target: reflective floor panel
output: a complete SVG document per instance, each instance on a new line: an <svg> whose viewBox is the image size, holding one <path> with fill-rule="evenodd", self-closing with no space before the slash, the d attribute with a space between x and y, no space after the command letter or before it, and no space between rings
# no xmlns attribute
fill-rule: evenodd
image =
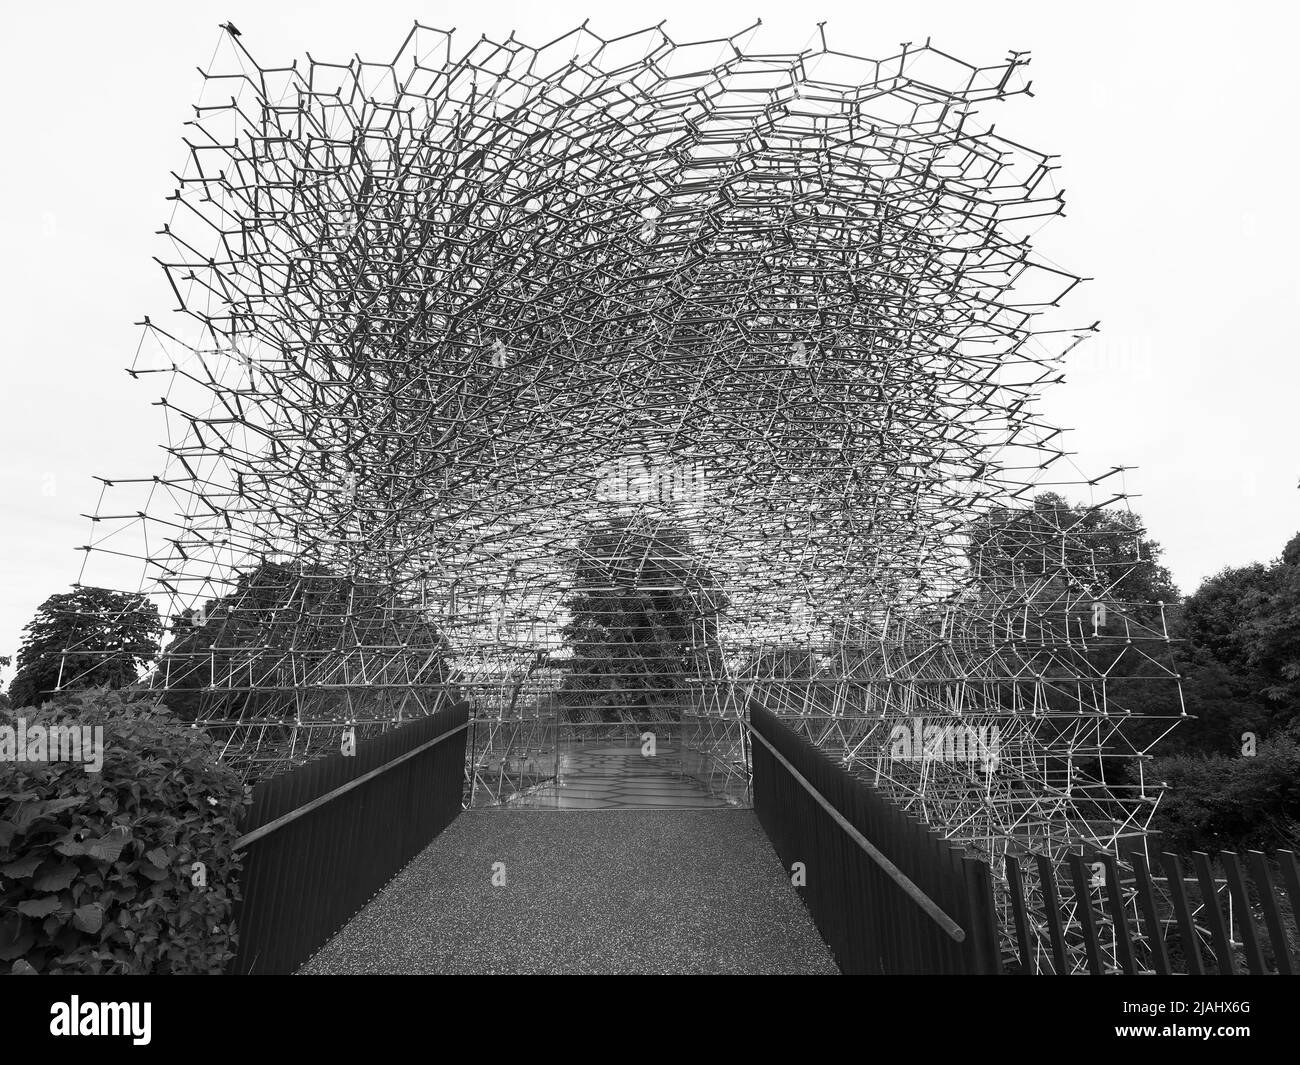
<svg viewBox="0 0 1300 1065"><path fill-rule="evenodd" d="M604 747L579 747L559 752L557 779L537 786L510 800L508 806L561 809L688 809L725 808L737 804L724 797L712 795L703 784L683 774L674 751L663 749L651 758L643 755L639 747L608 746Z"/></svg>

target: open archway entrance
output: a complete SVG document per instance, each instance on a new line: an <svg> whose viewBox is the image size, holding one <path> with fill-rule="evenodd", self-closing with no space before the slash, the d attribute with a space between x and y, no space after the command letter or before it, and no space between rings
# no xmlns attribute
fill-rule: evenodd
<svg viewBox="0 0 1300 1065"><path fill-rule="evenodd" d="M719 624L729 605L725 592L672 511L637 502L596 518L576 540L565 562L572 578L561 606L558 649L540 650L514 683L497 719L478 720L471 741L471 802L564 808L720 807L748 802L748 760L742 716L727 692Z"/></svg>

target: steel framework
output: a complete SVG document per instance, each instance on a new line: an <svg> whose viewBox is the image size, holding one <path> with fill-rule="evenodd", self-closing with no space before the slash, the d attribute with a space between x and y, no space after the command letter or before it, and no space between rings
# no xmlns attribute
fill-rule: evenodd
<svg viewBox="0 0 1300 1065"><path fill-rule="evenodd" d="M164 385L167 467L159 477L106 482L87 561L145 560L141 589L159 598L173 631L151 683L227 742L228 755L262 774L336 744L340 724L372 728L431 711L453 684L476 706L469 784L495 801L529 785L560 729L671 720L721 788L745 786L744 707L759 698L938 827L987 853L1103 847L1144 831L1157 795L1139 773L1153 734L1132 738L1141 711L1124 686L1177 685L1160 605L1123 602L1124 579L1144 566L1140 530L1121 505L1105 534L1091 517L1126 498L1077 473L1035 403L1085 331L1060 327L1053 310L1080 278L1034 258L1029 236L1062 208L1051 158L995 134L978 111L1027 90L1024 53L976 67L926 44L872 60L834 50L820 29L808 49L783 55L747 49L755 27L729 38L679 45L660 26L606 41L585 25L539 48L510 38L469 42L417 23L391 62L260 64L229 34L190 125L162 262L182 312L168 328L147 320L132 374ZM1034 497L1047 491L1082 494L1083 507Z"/></svg>

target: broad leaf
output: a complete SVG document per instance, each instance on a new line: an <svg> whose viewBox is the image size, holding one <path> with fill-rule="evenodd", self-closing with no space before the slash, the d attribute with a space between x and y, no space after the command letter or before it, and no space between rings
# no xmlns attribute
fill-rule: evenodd
<svg viewBox="0 0 1300 1065"><path fill-rule="evenodd" d="M73 914L73 924L83 932L94 933L99 931L103 923L104 910L97 902L77 908Z"/></svg>
<svg viewBox="0 0 1300 1065"><path fill-rule="evenodd" d="M44 860L44 855L29 855L4 865L0 866L0 874L15 879L24 879L32 876Z"/></svg>
<svg viewBox="0 0 1300 1065"><path fill-rule="evenodd" d="M59 892L68 887L80 872L76 864L65 862L54 866L43 868L35 877L33 883L35 889L41 891Z"/></svg>
<svg viewBox="0 0 1300 1065"><path fill-rule="evenodd" d="M158 867L147 861L143 861L138 864L137 871L143 876L153 881L160 881L166 879L168 875L167 871Z"/></svg>
<svg viewBox="0 0 1300 1065"><path fill-rule="evenodd" d="M61 908L58 896L45 896L40 898L25 900L19 903L16 909L20 912L32 917L42 918Z"/></svg>
<svg viewBox="0 0 1300 1065"><path fill-rule="evenodd" d="M130 839L130 831L121 826L117 826L100 839L86 841L86 853L95 858L102 861L115 862L119 859L123 848Z"/></svg>

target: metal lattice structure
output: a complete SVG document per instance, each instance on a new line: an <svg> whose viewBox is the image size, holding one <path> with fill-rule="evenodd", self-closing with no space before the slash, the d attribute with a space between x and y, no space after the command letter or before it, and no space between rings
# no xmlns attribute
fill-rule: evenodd
<svg viewBox="0 0 1300 1065"><path fill-rule="evenodd" d="M745 783L744 707L759 697L942 830L987 853L1113 845L1145 829L1156 793L1122 771L1146 750L1124 684L1177 686L1160 606L1121 601L1124 579L1144 564L1137 525L1118 547L1089 518L1125 496L1075 472L1034 403L1085 331L1061 327L1053 309L1079 278L1035 259L1028 236L1062 208L1050 158L991 132L979 110L1026 90L1024 54L976 67L926 45L867 60L816 42L799 53L746 52L750 35L679 45L658 27L606 41L584 26L540 48L515 40L470 42L417 24L392 61L261 67L232 35L186 135L191 157L177 188L164 265L182 311L168 327L148 321L133 374L165 389L167 469L160 477L107 484L88 559L137 557L174 630L152 681L259 773L336 745L340 722L373 729L432 710L452 684L476 705L470 784L495 801L545 775L545 752L565 729L621 730L667 721L721 788ZM1082 509L1032 502L1047 489L1089 499Z"/></svg>

